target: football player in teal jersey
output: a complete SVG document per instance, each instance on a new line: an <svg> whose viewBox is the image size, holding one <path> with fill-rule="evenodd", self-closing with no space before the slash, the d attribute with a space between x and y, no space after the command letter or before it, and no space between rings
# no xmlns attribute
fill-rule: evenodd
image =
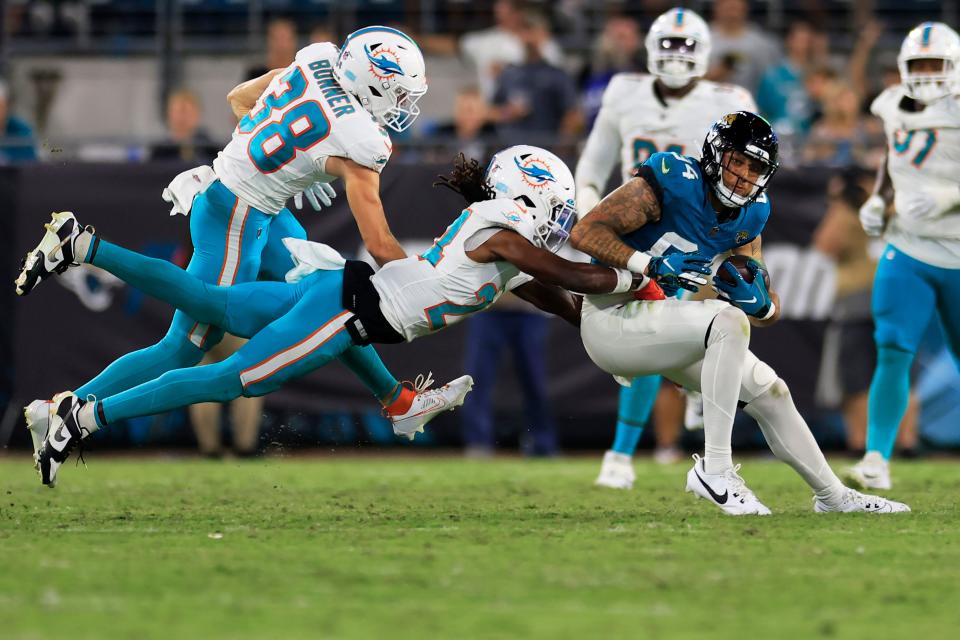
<svg viewBox="0 0 960 640"><path fill-rule="evenodd" d="M732 461L731 434L738 402L757 420L773 452L799 472L815 491L815 511L870 512L886 513L910 510L903 504L859 493L844 486L832 471L793 402L784 380L749 351L750 326L774 323L779 315L779 298L767 288L761 263L761 233L771 212L766 189L778 166L778 140L767 122L753 113L741 111L724 116L708 132L700 160L674 153L655 153L636 171L636 176L605 198L578 222L572 237L575 246L603 263L650 276L670 295L682 287L694 291L706 284L713 258L729 251L757 259L748 263L751 278L745 278L736 267L724 262L713 281L720 300L690 301L668 298L640 301L621 295L585 296L580 330L587 352L597 365L621 380L656 374L704 394L705 452L688 472L686 489L732 515L768 515L770 511L747 486Z"/></svg>

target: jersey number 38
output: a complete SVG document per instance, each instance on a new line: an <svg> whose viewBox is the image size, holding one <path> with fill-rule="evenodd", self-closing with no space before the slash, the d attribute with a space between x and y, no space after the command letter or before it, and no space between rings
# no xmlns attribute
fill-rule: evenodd
<svg viewBox="0 0 960 640"><path fill-rule="evenodd" d="M247 149L250 159L260 172L267 174L275 172L294 159L298 151L308 149L326 138L330 131L330 123L320 104L313 100L297 102L307 90L307 79L298 66L281 78L279 91L268 94L262 101L262 107L247 114L238 124L238 131L243 134L251 134ZM279 121L271 119L275 111L282 114Z"/></svg>

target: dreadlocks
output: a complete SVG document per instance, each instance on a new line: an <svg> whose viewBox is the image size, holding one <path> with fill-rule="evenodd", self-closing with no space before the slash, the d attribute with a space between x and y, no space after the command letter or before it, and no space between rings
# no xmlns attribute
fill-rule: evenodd
<svg viewBox="0 0 960 640"><path fill-rule="evenodd" d="M466 198L467 204L482 201L496 199L496 193L486 182L484 169L476 159L469 159L469 161L462 152L455 157L453 169L449 176L438 176L439 180L433 183L433 186L446 187Z"/></svg>

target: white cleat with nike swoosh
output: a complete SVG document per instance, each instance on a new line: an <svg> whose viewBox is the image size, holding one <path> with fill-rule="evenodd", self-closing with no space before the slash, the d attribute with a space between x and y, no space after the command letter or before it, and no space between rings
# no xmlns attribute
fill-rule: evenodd
<svg viewBox="0 0 960 640"><path fill-rule="evenodd" d="M714 504L729 515L771 515L771 511L757 499L753 492L747 487L742 477L737 473L740 468L740 464L721 474L706 474L703 459L698 455L694 454L693 458L695 463L687 475L686 491L693 493L696 497L705 499Z"/></svg>
<svg viewBox="0 0 960 640"><path fill-rule="evenodd" d="M78 415L79 411L86 403L72 393L60 394L59 400L49 420L49 426L47 436L37 457L42 484L52 488L56 485L58 472L71 453L89 433L80 426Z"/></svg>
<svg viewBox="0 0 960 640"><path fill-rule="evenodd" d="M425 425L439 414L462 405L465 397L473 387L473 378L468 375L462 376L436 389L427 389L433 383L432 376L418 375L414 387L416 394L409 407L405 412L389 416L395 434L405 436L412 441L417 433L422 433Z"/></svg>

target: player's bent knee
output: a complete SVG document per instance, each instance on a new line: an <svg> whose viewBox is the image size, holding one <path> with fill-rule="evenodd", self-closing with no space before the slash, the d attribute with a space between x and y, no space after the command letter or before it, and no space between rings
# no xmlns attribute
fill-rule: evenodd
<svg viewBox="0 0 960 640"><path fill-rule="evenodd" d="M776 396L789 396L790 392L786 384L769 365L757 358L752 352L748 352L748 359L743 371L741 386L741 401L749 403L768 392Z"/></svg>

